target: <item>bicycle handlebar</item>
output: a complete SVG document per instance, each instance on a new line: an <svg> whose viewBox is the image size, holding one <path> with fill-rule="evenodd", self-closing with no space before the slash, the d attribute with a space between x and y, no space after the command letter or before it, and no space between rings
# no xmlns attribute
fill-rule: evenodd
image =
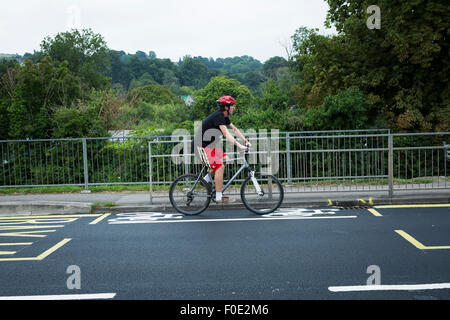
<svg viewBox="0 0 450 320"><path fill-rule="evenodd" d="M248 154L249 156L251 146L248 144L246 144L247 149L244 151L244 158L247 159Z"/></svg>

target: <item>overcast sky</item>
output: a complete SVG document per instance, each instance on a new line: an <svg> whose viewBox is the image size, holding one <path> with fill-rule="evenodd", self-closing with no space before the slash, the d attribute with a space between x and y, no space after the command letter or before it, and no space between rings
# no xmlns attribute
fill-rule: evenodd
<svg viewBox="0 0 450 320"><path fill-rule="evenodd" d="M321 34L330 34L335 31L324 27L328 4L322 0L157 0L18 0L14 1L2 1L0 24L0 53L22 54L40 49L40 42L47 36L54 36L58 33L75 28L89 28L103 36L109 48L134 54L138 49L145 52L154 51L158 58L169 58L176 61L186 55L219 58L248 55L263 62L274 56L286 56L284 45L289 42L296 29L302 26L319 28Z"/></svg>

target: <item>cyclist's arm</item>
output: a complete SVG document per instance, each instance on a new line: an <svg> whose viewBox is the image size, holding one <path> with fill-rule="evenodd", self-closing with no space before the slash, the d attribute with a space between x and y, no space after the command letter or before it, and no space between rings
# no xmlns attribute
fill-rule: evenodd
<svg viewBox="0 0 450 320"><path fill-rule="evenodd" d="M224 137L230 142L242 149L245 149L245 146L244 146L237 141L231 134L227 128L227 126L225 125L220 125L219 127Z"/></svg>
<svg viewBox="0 0 450 320"><path fill-rule="evenodd" d="M251 145L249 141L245 138L238 128L236 127L235 127L231 122L229 126L228 126L236 135L237 136L241 139L242 139L245 145L249 144Z"/></svg>

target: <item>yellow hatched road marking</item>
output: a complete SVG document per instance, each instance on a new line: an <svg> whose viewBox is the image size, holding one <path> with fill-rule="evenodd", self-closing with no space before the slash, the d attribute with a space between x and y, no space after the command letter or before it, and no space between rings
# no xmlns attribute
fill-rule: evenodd
<svg viewBox="0 0 450 320"><path fill-rule="evenodd" d="M9 231L5 233L0 233L0 236L15 237L46 237L46 235L38 234L34 234L37 233L53 232L57 231L53 229L47 230L25 231L24 230L33 229L37 229L60 228L65 226L63 225L55 225L37 226L33 225L35 226L0 226L0 231Z"/></svg>
<svg viewBox="0 0 450 320"><path fill-rule="evenodd" d="M93 221L88 224L94 225L95 224L96 224L104 219L110 215L112 213L106 213L104 214Z"/></svg>
<svg viewBox="0 0 450 320"><path fill-rule="evenodd" d="M33 229L37 229L56 228L60 228L65 226L63 225L41 225L43 226L33 225L24 226L16 225L1 225L0 223L0 230L16 230Z"/></svg>
<svg viewBox="0 0 450 320"><path fill-rule="evenodd" d="M32 242L22 242L20 243L0 243L0 246L17 246L30 245L34 243Z"/></svg>
<svg viewBox="0 0 450 320"><path fill-rule="evenodd" d="M41 219L45 218L50 219L55 218L59 219L64 218L70 218L89 217L97 217L101 215L102 214L77 214L73 215L69 214L65 215L66 214L62 214L60 215L51 215L31 216L10 216L6 217L4 216L0 217L0 220L22 219Z"/></svg>
<svg viewBox="0 0 450 320"><path fill-rule="evenodd" d="M16 251L0 251L0 255L12 255L16 253Z"/></svg>
<svg viewBox="0 0 450 320"><path fill-rule="evenodd" d="M47 250L36 257L32 257L14 258L0 258L0 261L40 261L44 259L57 250L67 243L73 239L67 238L61 241Z"/></svg>
<svg viewBox="0 0 450 320"><path fill-rule="evenodd" d="M54 232L57 230L38 230L36 231L20 231L16 232L0 233L0 236L15 237L46 237L47 235L38 234L34 234L37 233Z"/></svg>
<svg viewBox="0 0 450 320"><path fill-rule="evenodd" d="M65 238L67 239L64 239L57 244L52 247L41 254L37 257L40 260L42 260L61 247L70 241L72 240L69 238Z"/></svg>
<svg viewBox="0 0 450 320"><path fill-rule="evenodd" d="M57 228L63 228L65 223L75 222L79 217L97 217L101 214L79 214L77 215L58 215L30 216L0 217L0 236L13 237L38 237L42 238L46 237L48 232L55 232ZM72 239L66 238L42 253L36 257L22 257L0 258L0 261L39 261L44 259L71 240ZM32 245L34 242L9 242L7 243L0 243L0 247L13 246L25 246ZM13 255L17 253L17 251L0 251L0 255Z"/></svg>
<svg viewBox="0 0 450 320"><path fill-rule="evenodd" d="M382 216L377 210L371 208L367 209L367 210L373 214L375 216Z"/></svg>
<svg viewBox="0 0 450 320"><path fill-rule="evenodd" d="M38 219L16 219L0 220L0 226L9 225L15 225L34 224L38 224L59 223L68 223L76 221L79 218L47 218L40 218Z"/></svg>
<svg viewBox="0 0 450 320"><path fill-rule="evenodd" d="M424 245L420 242L404 231L402 230L395 230L396 234L397 233L405 239L412 244L417 248L421 250L433 250L446 249L450 249L450 246L426 246Z"/></svg>
<svg viewBox="0 0 450 320"><path fill-rule="evenodd" d="M0 243L0 246L25 246L30 245L33 243L31 242L24 242L22 243ZM0 255L12 255L16 253L16 251L0 251Z"/></svg>

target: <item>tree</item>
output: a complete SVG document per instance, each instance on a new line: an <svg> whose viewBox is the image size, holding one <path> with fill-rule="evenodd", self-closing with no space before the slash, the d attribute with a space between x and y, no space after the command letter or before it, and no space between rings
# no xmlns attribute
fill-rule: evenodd
<svg viewBox="0 0 450 320"><path fill-rule="evenodd" d="M169 88L165 86L156 84L150 84L145 86L137 88L131 91L128 96L127 100L128 102L141 100L147 103L164 105L165 104L174 104L183 103L180 97L178 97L172 92L171 92Z"/></svg>
<svg viewBox="0 0 450 320"><path fill-rule="evenodd" d="M258 93L258 91L261 85L266 79L262 74L260 71L250 71L243 74L241 82L251 90L255 93Z"/></svg>
<svg viewBox="0 0 450 320"><path fill-rule="evenodd" d="M444 0L418 1L414 0L396 1L381 0L376 3L381 8L381 29L368 29L366 23L370 14L365 11L372 3L367 0L327 0L330 7L326 22L328 26L334 25L339 35L327 37L319 35L313 30L299 29L293 37L296 54L292 61L292 66L300 80L296 92L299 104L307 108L321 106L326 96L334 94L339 90L356 86L367 95L370 101L369 118L382 123L388 127L402 131L429 130L448 130L450 126L449 116L440 116L450 114L450 86L448 80L450 61L448 39L450 9Z"/></svg>
<svg viewBox="0 0 450 320"><path fill-rule="evenodd" d="M158 129L167 127L184 121L188 119L188 110L183 100L177 96L166 86L154 84L151 84L131 90L125 102L124 108L121 108L122 112L120 117L122 123L128 127L140 127L147 126Z"/></svg>
<svg viewBox="0 0 450 320"><path fill-rule="evenodd" d="M94 118L99 120L99 126L105 130L118 130L130 128L135 122L135 119L124 119L124 116L129 108L130 103L122 93L112 89L99 91L95 90L91 91L89 99L83 103L90 109L94 110L96 115Z"/></svg>
<svg viewBox="0 0 450 320"><path fill-rule="evenodd" d="M237 56L232 58L231 57L223 59L221 58L215 60L221 64L222 64L221 71L224 73L228 72L233 73L243 73L251 71L261 70L263 66L261 62L249 56L245 55L237 58Z"/></svg>
<svg viewBox="0 0 450 320"><path fill-rule="evenodd" d="M14 59L8 59L2 58L0 61L0 77L8 71L8 69L13 68L17 63L18 62Z"/></svg>
<svg viewBox="0 0 450 320"><path fill-rule="evenodd" d="M208 68L200 61L187 56L184 58L182 63L180 67L180 76L181 84L185 86L192 86L198 89L204 87L209 80L208 73Z"/></svg>
<svg viewBox="0 0 450 320"><path fill-rule="evenodd" d="M39 64L33 64L31 60L26 59L23 66L17 65L2 77L2 86L0 100L0 108L6 117L8 125L7 131L9 138L17 139L30 138L48 138L52 136L52 119L55 112L60 106L72 107L78 99L82 97L81 84L81 80L71 73L66 62L60 64L56 64L48 57L42 60ZM3 126L3 135L6 132Z"/></svg>
<svg viewBox="0 0 450 320"><path fill-rule="evenodd" d="M13 78L14 74L14 68L17 64L16 60L2 58L0 61L0 120L0 139L7 139L8 135L9 125L8 106L11 102L12 92L14 84Z"/></svg>
<svg viewBox="0 0 450 320"><path fill-rule="evenodd" d="M71 31L58 33L54 38L46 37L41 43L41 49L44 55L50 56L54 62L60 62L67 61L69 70L80 77L85 85L89 88L93 87L99 89L105 88L109 85L110 80L106 75L110 67L110 60L108 57L108 48L106 43L100 34L96 34L90 29L84 29L80 31L76 29L72 29Z"/></svg>
<svg viewBox="0 0 450 320"><path fill-rule="evenodd" d="M204 88L194 92L194 104L191 112L193 120L198 120L203 119L212 112L217 109L216 100L222 96L229 95L234 97L237 101L234 116L237 118L248 110L252 104L253 98L251 91L245 86L238 81L222 75L212 78Z"/></svg>
<svg viewBox="0 0 450 320"><path fill-rule="evenodd" d="M157 84L156 82L150 74L146 73L145 73L138 79L133 79L130 84L129 86L129 90L132 90L139 87L142 87L149 84Z"/></svg>
<svg viewBox="0 0 450 320"><path fill-rule="evenodd" d="M276 110L282 111L287 109L289 106L289 97L287 92L282 90L276 83L275 81L271 79L265 84L262 93L262 97L257 98L257 103L261 109L266 109L270 108Z"/></svg>
<svg viewBox="0 0 450 320"><path fill-rule="evenodd" d="M122 52L111 50L109 51L110 67L108 76L111 77L113 85L119 83L124 90L128 90L129 85L133 78L132 72L128 64L122 62L121 57L126 54L122 51Z"/></svg>
<svg viewBox="0 0 450 320"><path fill-rule="evenodd" d="M184 103L172 104L154 104L145 102L141 100L135 103L133 108L128 109L127 112L126 117L131 117L135 118L134 128L142 128L149 127L158 129L162 129L177 125L188 119L188 112L187 107Z"/></svg>
<svg viewBox="0 0 450 320"><path fill-rule="evenodd" d="M147 54L145 52L138 50L135 55L141 59L145 59L147 58Z"/></svg>
<svg viewBox="0 0 450 320"><path fill-rule="evenodd" d="M276 56L267 60L263 65L262 71L263 75L267 77L267 78L276 79L277 75L277 70L280 68L287 67L288 65L288 61L282 57Z"/></svg>

